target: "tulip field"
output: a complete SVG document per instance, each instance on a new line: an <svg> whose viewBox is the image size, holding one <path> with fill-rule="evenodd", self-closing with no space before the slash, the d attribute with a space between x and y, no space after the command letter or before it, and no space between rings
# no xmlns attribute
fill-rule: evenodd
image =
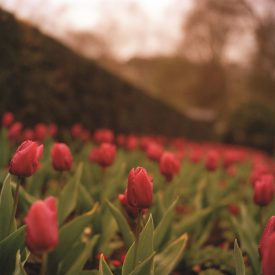
<svg viewBox="0 0 275 275"><path fill-rule="evenodd" d="M114 134L110 129L99 129L91 133L79 123L75 124L60 135L59 128L54 124L39 123L33 128L27 128L20 122L16 121L12 113L5 113L2 118L0 142L0 274L24 275L28 274L53 275L170 275L219 275L223 274L250 275L275 275L275 214L274 185L275 163L273 158L260 151L244 147L205 142L196 142L182 138L170 138L158 136Z"/></svg>

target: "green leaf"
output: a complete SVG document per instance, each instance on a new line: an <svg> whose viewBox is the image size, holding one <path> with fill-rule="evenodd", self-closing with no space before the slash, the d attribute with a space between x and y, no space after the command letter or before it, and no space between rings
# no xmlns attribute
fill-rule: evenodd
<svg viewBox="0 0 275 275"><path fill-rule="evenodd" d="M106 201L108 208L112 214L115 219L122 234L125 244L126 248L128 248L133 244L134 240L134 236L128 223L126 219L121 212L121 211L118 210L117 207L107 200Z"/></svg>
<svg viewBox="0 0 275 275"><path fill-rule="evenodd" d="M97 203L93 208L93 209L86 213L77 217L68 223L62 226L59 233L59 243L56 250L49 254L48 269L52 275L57 273L58 265L64 260L68 253L74 246L75 242L79 241L85 227L87 227L91 222L96 211L98 207Z"/></svg>
<svg viewBox="0 0 275 275"><path fill-rule="evenodd" d="M106 262L104 258L104 256L102 253L100 257L99 270L99 275L113 275L112 270L111 272L110 268Z"/></svg>
<svg viewBox="0 0 275 275"><path fill-rule="evenodd" d="M174 269L180 260L182 256L185 249L188 237L187 234L183 234L183 235L168 245L161 253L156 255L155 260L155 274L161 275L165 275L170 274Z"/></svg>
<svg viewBox="0 0 275 275"><path fill-rule="evenodd" d="M231 219L234 227L237 233L242 244L243 249L247 254L249 258L250 262L255 274L259 274L260 266L260 264L257 245L254 238L249 231L249 228L242 225L239 225L235 217L232 217Z"/></svg>
<svg viewBox="0 0 275 275"><path fill-rule="evenodd" d="M148 275L152 274L153 260L154 260L155 252L153 254L146 259L135 268L133 272L130 273L130 275L141 275L148 274Z"/></svg>
<svg viewBox="0 0 275 275"><path fill-rule="evenodd" d="M150 214L150 216L145 226L140 234L138 242L136 240L133 244L128 251L122 268L122 275L127 275L131 273L136 267L136 266L140 264L153 254L153 236L154 228L152 216Z"/></svg>
<svg viewBox="0 0 275 275"><path fill-rule="evenodd" d="M70 182L63 189L59 198L58 205L58 218L59 224L62 224L63 222L66 218L75 208L77 204L78 195L78 191L83 168L83 164L81 163L80 163L74 176Z"/></svg>
<svg viewBox="0 0 275 275"><path fill-rule="evenodd" d="M23 246L24 242L24 236L25 226L23 226L19 228L19 229L12 233L7 237L0 242L0 256L1 254L0 261L0 266L1 274L12 274L15 269L16 259L16 252Z"/></svg>
<svg viewBox="0 0 275 275"><path fill-rule="evenodd" d="M7 237L11 232L10 223L11 219L14 200L13 199L11 188L10 174L8 174L5 179L3 185L0 196L0 241Z"/></svg>
<svg viewBox="0 0 275 275"><path fill-rule="evenodd" d="M241 249L239 248L238 244L237 239L235 239L234 248L234 257L235 263L236 275L245 275L245 267L243 258Z"/></svg>
<svg viewBox="0 0 275 275"><path fill-rule="evenodd" d="M176 231L178 235L183 234L183 233L192 231L194 227L195 227L201 222L205 219L209 217L213 212L214 208L212 207L208 207L203 209L202 209L194 213L189 216L184 218L181 223L179 223L176 227Z"/></svg>
<svg viewBox="0 0 275 275"><path fill-rule="evenodd" d="M162 218L160 222L157 226L154 233L154 249L157 251L162 244L164 239L172 224L172 223L174 216L174 208L178 201L178 197L170 206L166 211Z"/></svg>
<svg viewBox="0 0 275 275"><path fill-rule="evenodd" d="M99 236L97 235L95 236L85 244L84 249L82 249L81 253L77 254L75 254L75 258L76 260L72 262L74 264L72 264L67 272L64 271L66 270L62 270L59 274L73 275L78 274L80 273L91 254L93 248L96 244L99 238Z"/></svg>

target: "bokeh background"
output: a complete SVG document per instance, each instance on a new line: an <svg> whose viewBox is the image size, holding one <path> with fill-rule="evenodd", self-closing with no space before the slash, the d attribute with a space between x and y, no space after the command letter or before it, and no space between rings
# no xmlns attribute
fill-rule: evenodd
<svg viewBox="0 0 275 275"><path fill-rule="evenodd" d="M59 127L66 128L76 122L81 122L91 130L101 127L109 127L116 132L158 134L173 136L182 136L202 140L212 140L251 146L263 149L272 154L275 146L275 0L248 0L79 0L0 0L0 114L10 110L27 125L31 126L40 121L57 123Z"/></svg>

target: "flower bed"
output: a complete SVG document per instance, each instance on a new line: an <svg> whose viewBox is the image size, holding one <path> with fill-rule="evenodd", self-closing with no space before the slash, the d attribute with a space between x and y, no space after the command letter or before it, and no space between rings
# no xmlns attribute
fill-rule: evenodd
<svg viewBox="0 0 275 275"><path fill-rule="evenodd" d="M55 137L58 130L55 125L38 124L34 129L25 129L20 122L15 122L11 113L3 115L0 142L1 187L0 208L0 274L108 274L154 274L158 275L179 274L257 274L274 275L275 225L273 192L274 160L261 152L246 148L220 144L196 143L182 138L172 139L154 136L115 135L109 129L99 129L92 134L79 123L73 126L64 143L58 142Z"/></svg>

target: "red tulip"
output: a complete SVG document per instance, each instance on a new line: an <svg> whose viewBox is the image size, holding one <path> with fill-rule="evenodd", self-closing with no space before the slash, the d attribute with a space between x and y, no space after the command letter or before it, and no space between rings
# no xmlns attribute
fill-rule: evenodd
<svg viewBox="0 0 275 275"><path fill-rule="evenodd" d="M268 167L264 164L260 163L256 163L251 173L250 179L252 186L254 186L256 182L257 181L264 175L268 174L270 173Z"/></svg>
<svg viewBox="0 0 275 275"><path fill-rule="evenodd" d="M18 122L16 122L9 128L8 133L8 137L9 141L14 142L18 141L20 137L22 128L22 123Z"/></svg>
<svg viewBox="0 0 275 275"><path fill-rule="evenodd" d="M197 163L201 161L203 156L203 151L199 148L195 148L193 149L192 149L190 154L189 156L190 160L194 163Z"/></svg>
<svg viewBox="0 0 275 275"><path fill-rule="evenodd" d="M58 129L56 124L52 123L48 125L48 133L50 136L51 137L55 137L57 135Z"/></svg>
<svg viewBox="0 0 275 275"><path fill-rule="evenodd" d="M82 125L79 123L77 123L73 125L71 129L71 134L73 138L77 138L80 137L83 129Z"/></svg>
<svg viewBox="0 0 275 275"><path fill-rule="evenodd" d="M35 125L34 131L35 139L40 142L43 142L47 136L48 134L48 129L46 125L42 123L39 123Z"/></svg>
<svg viewBox="0 0 275 275"><path fill-rule="evenodd" d="M167 180L167 181L171 181L175 175L179 173L180 169L180 162L173 153L168 152L164 152L161 157L160 159L159 166L161 174L165 176Z"/></svg>
<svg viewBox="0 0 275 275"><path fill-rule="evenodd" d="M83 129L80 135L80 138L82 142L86 143L90 138L90 132L88 130L84 129Z"/></svg>
<svg viewBox="0 0 275 275"><path fill-rule="evenodd" d="M13 123L14 119L14 115L10 112L7 112L3 114L2 119L2 126L5 128L7 128Z"/></svg>
<svg viewBox="0 0 275 275"><path fill-rule="evenodd" d="M142 167L138 167L136 168L132 168L128 175L127 198L128 203L133 207L135 207L139 209L149 208L150 207L152 203L153 193L153 181L152 177L148 175L147 171L143 168Z"/></svg>
<svg viewBox="0 0 275 275"><path fill-rule="evenodd" d="M73 162L73 158L71 152L69 148L66 144L62 143L55 143L52 148L51 151L52 164L55 170L60 171L66 171L70 170Z"/></svg>
<svg viewBox="0 0 275 275"><path fill-rule="evenodd" d="M116 139L117 143L119 146L123 146L124 145L126 140L126 136L122 134L119 134Z"/></svg>
<svg viewBox="0 0 275 275"><path fill-rule="evenodd" d="M100 147L92 149L89 155L89 160L96 163L104 168L109 166L113 164L116 154L116 146L108 143L102 143L100 146Z"/></svg>
<svg viewBox="0 0 275 275"><path fill-rule="evenodd" d="M126 189L125 194L119 194L118 198L123 208L124 208L128 215L132 217L133 218L137 218L138 214L138 208L132 206L128 203L127 196L127 191Z"/></svg>
<svg viewBox="0 0 275 275"><path fill-rule="evenodd" d="M261 257L263 257L264 252L265 253L267 245L269 241L270 236L274 233L275 233L275 216L271 216L273 217L270 217L266 225L262 235L261 239L259 243L259 252Z"/></svg>
<svg viewBox="0 0 275 275"><path fill-rule="evenodd" d="M114 135L112 131L108 129L99 129L95 131L94 136L94 140L97 144L106 143L112 143L114 140Z"/></svg>
<svg viewBox="0 0 275 275"><path fill-rule="evenodd" d="M231 214L235 216L239 214L240 210L239 206L235 204L231 203L233 204L229 204L228 209Z"/></svg>
<svg viewBox="0 0 275 275"><path fill-rule="evenodd" d="M215 150L210 150L207 154L205 162L205 168L209 171L215 171L217 168L219 163L219 159L220 157L217 151Z"/></svg>
<svg viewBox="0 0 275 275"><path fill-rule="evenodd" d="M272 233L266 245L262 260L262 274L265 275L275 275L275 260L274 262L275 256L275 233Z"/></svg>
<svg viewBox="0 0 275 275"><path fill-rule="evenodd" d="M39 161L41 157L43 150L43 145L37 145L37 143L29 140L27 140L22 143L18 148L10 161L9 170L10 173L19 177L28 177L35 173L39 166Z"/></svg>
<svg viewBox="0 0 275 275"><path fill-rule="evenodd" d="M133 135L128 135L130 136L126 137L125 142L125 148L130 151L131 151L135 150L138 146L138 139L137 137Z"/></svg>
<svg viewBox="0 0 275 275"><path fill-rule="evenodd" d="M34 253L41 253L48 252L52 250L57 246L58 242L58 233L57 214L56 199L53 197L49 197L43 201L39 200L33 203L25 219L26 229L26 236L25 238L26 244L30 251Z"/></svg>
<svg viewBox="0 0 275 275"><path fill-rule="evenodd" d="M158 161L159 163L162 154L163 152L163 147L160 145L156 143L153 143L153 142L148 145L146 150L146 154L149 159L153 161Z"/></svg>
<svg viewBox="0 0 275 275"><path fill-rule="evenodd" d="M27 128L27 130L26 128L23 132L23 140L32 140L34 137L34 133L32 129Z"/></svg>
<svg viewBox="0 0 275 275"><path fill-rule="evenodd" d="M263 175L260 180L255 183L254 188L254 194L253 199L255 203L256 204L262 207L267 205L271 202L273 198L274 192L273 178L272 175Z"/></svg>

